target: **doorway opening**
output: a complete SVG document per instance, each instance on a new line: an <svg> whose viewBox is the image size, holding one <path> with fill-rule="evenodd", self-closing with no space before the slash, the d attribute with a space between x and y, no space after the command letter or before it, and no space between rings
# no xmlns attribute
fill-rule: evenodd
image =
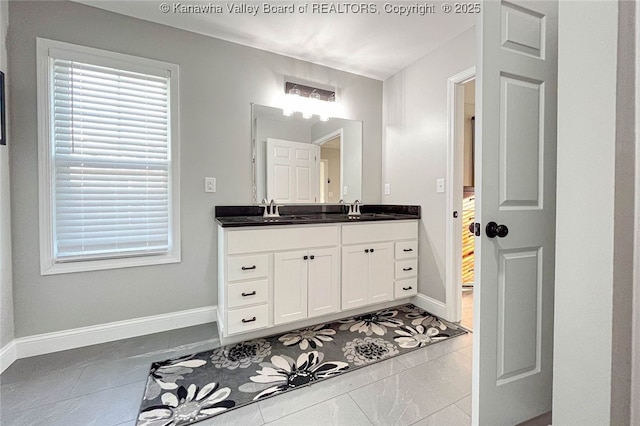
<svg viewBox="0 0 640 426"><path fill-rule="evenodd" d="M462 226L461 251L460 255L462 260L461 272L462 310L461 325L473 330L473 298L475 255L475 229L474 225L475 215L475 169L474 165L475 157L475 78L461 85L464 92L464 104L463 108L464 116L463 155L462 161L463 173Z"/></svg>
<svg viewBox="0 0 640 426"><path fill-rule="evenodd" d="M320 146L321 178L321 190L324 189L324 193L321 197L321 203L338 203L341 198L341 186L342 188L340 167L341 161L341 135L337 135Z"/></svg>
<svg viewBox="0 0 640 426"><path fill-rule="evenodd" d="M454 321L471 330L473 329L473 293L475 278L475 207L476 203L475 150L475 66L450 78L448 82L449 104L449 131L447 181L449 182L447 194L448 201L447 230L448 247L447 251L446 278L447 299L446 308L448 319Z"/></svg>

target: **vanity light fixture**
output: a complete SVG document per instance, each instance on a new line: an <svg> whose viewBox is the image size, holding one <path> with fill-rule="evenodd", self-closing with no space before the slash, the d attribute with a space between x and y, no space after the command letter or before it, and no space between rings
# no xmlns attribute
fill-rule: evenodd
<svg viewBox="0 0 640 426"><path fill-rule="evenodd" d="M301 92L296 86L294 86L287 90L285 98L286 98L285 104L283 108L283 115L287 116L291 116L295 111Z"/></svg>
<svg viewBox="0 0 640 426"><path fill-rule="evenodd" d="M303 118L308 119L314 115L318 115L321 121L327 121L331 115L335 115L334 111L336 96L334 91L331 91L295 83L286 82L285 87L285 104L283 107L283 115L290 116L295 112L301 112Z"/></svg>

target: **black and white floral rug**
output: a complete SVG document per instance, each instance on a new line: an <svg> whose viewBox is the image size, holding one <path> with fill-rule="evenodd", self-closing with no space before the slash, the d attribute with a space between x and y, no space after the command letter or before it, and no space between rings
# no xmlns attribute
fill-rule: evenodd
<svg viewBox="0 0 640 426"><path fill-rule="evenodd" d="M385 359L415 350L452 337L466 333L464 329L440 319L413 305L409 304L289 332L230 345L211 350L152 364L136 426L162 426L191 424L241 406L351 371Z"/></svg>

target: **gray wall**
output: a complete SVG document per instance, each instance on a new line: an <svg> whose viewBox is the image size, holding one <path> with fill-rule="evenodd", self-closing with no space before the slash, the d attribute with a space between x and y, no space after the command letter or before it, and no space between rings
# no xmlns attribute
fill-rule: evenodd
<svg viewBox="0 0 640 426"><path fill-rule="evenodd" d="M0 349L13 340L14 336L14 321L11 261L11 222L10 218L9 149L7 145L0 145ZM7 52L5 44L8 20L8 2L0 2L0 70L5 72L5 86L8 86L9 73L7 73Z"/></svg>
<svg viewBox="0 0 640 426"><path fill-rule="evenodd" d="M633 317L633 353L631 377L631 425L636 426L640 426L640 8L636 3L635 20L635 51L636 55L635 106L635 127L636 131L635 142L636 151L635 156L636 160L635 165L635 252L634 298L633 304L634 308Z"/></svg>
<svg viewBox="0 0 640 426"><path fill-rule="evenodd" d="M635 65L635 2L619 1L618 21L617 84L616 119L616 133L614 243L613 308L612 338L611 391L611 412L610 421L612 425L621 425L630 424L632 343L633 343L633 290L634 268L634 233L629 231L634 229L635 187L635 76L637 72Z"/></svg>
<svg viewBox="0 0 640 426"><path fill-rule="evenodd" d="M436 179L446 177L447 125L447 79L475 65L475 27L461 34L384 82L384 110L383 115L384 151L384 182L390 184L391 194L382 198L383 203L421 204L422 208L422 219L419 231L419 292L437 300L445 302L446 216L446 193L436 193Z"/></svg>
<svg viewBox="0 0 640 426"><path fill-rule="evenodd" d="M633 255L634 176L633 119L633 47L628 38L633 35L633 12L626 9L633 6L628 2L560 2L559 13L558 172L557 177L556 259L554 346L553 424L616 425L629 424L630 346ZM621 13L619 26L618 5Z"/></svg>
<svg viewBox="0 0 640 426"><path fill-rule="evenodd" d="M10 2L9 51L12 93L21 93L10 102L13 133L11 160L11 173L16 333L18 337L213 305L217 302L216 285L216 231L213 220L213 207L217 204L246 204L251 202L250 129L250 102L273 106L282 93L285 75L338 87L346 109L346 118L364 120L364 198L374 202L380 199L381 149L382 82L144 21L70 2ZM39 276L37 136L35 41L37 36L176 63L180 66L181 88L181 181L182 263L176 264L49 276ZM218 193L210 194L203 193L203 179L206 175L217 177Z"/></svg>

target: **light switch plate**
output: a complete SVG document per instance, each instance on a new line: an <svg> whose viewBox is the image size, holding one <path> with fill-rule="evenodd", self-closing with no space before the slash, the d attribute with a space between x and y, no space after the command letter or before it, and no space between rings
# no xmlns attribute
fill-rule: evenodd
<svg viewBox="0 0 640 426"><path fill-rule="evenodd" d="M205 177L205 192L210 193L215 193L216 191L216 178L212 177Z"/></svg>
<svg viewBox="0 0 640 426"><path fill-rule="evenodd" d="M436 192L439 193L444 193L445 191L445 179L437 179L436 182Z"/></svg>
<svg viewBox="0 0 640 426"><path fill-rule="evenodd" d="M390 184L386 183L384 186L384 194L386 195L390 195Z"/></svg>

